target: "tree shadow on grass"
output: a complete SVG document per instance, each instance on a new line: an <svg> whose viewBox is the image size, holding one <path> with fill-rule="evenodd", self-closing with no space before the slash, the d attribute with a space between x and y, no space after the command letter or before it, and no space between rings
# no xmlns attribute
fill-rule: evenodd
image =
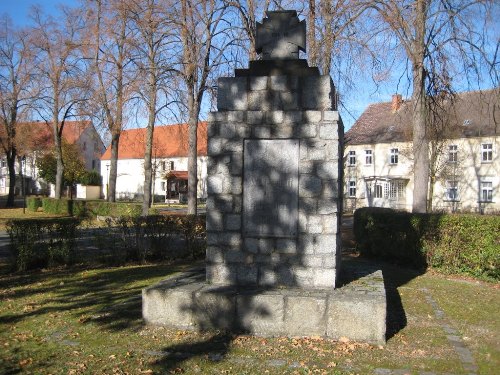
<svg viewBox="0 0 500 375"><path fill-rule="evenodd" d="M138 266L99 270L71 269L54 271L36 272L18 275L14 274L0 279L0 289L5 296L14 301L22 299L34 301L29 309L0 314L0 327L16 323L37 316L64 311L72 311L76 319L82 323L93 322L111 330L138 329L143 326L141 311L141 292L142 288L149 285L149 280L156 277L167 277L184 270L190 265L162 265Z"/></svg>

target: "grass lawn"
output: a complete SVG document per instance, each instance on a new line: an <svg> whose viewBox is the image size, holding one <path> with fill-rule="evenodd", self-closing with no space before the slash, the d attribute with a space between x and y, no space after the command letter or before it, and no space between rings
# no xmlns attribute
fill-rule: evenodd
<svg viewBox="0 0 500 375"><path fill-rule="evenodd" d="M386 346L375 346L343 340L336 342L319 338L276 338L268 339L212 333L203 334L142 325L140 289L187 268L186 263L91 269L76 268L15 274L1 274L0 281L0 373L67 374L149 374L153 373L218 374L300 374L383 373L383 369L402 370L406 373L426 372L462 374L466 373L454 348L447 339L441 323L428 300L429 296L439 304L448 323L456 329L471 352L480 374L494 374L500 367L500 325L498 313L500 309L500 290L496 284L447 277L431 273L419 274L407 269L382 264L388 292L388 341Z"/></svg>

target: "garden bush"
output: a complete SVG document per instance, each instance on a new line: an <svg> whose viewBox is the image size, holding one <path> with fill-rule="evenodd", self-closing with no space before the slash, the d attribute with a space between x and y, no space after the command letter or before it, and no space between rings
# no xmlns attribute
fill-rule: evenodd
<svg viewBox="0 0 500 375"><path fill-rule="evenodd" d="M7 231L10 237L13 256L16 269L21 271L34 268L49 267L60 265L70 264L74 261L75 247L75 235L79 220L72 218L53 218L47 219L16 219L7 221Z"/></svg>
<svg viewBox="0 0 500 375"><path fill-rule="evenodd" d="M130 261L140 261L140 262L177 259L187 257L198 258L204 254L206 246L205 225L205 217L153 215L131 217L124 216L117 218L108 217L106 221L109 234L113 233L106 242L100 239L101 246L107 246L111 252L113 260ZM122 255L121 260L117 255L121 250Z"/></svg>
<svg viewBox="0 0 500 375"><path fill-rule="evenodd" d="M26 207L28 210L33 212L37 212L38 208L42 207L42 198L40 197L27 197L26 200Z"/></svg>
<svg viewBox="0 0 500 375"><path fill-rule="evenodd" d="M362 208L357 210L354 215L354 232L359 251L364 255L373 256L421 268L428 266L439 268L447 272L460 273L465 273L475 276L499 279L500 255L500 216L491 216L467 214L445 214L441 213L423 214L417 214L381 208Z"/></svg>

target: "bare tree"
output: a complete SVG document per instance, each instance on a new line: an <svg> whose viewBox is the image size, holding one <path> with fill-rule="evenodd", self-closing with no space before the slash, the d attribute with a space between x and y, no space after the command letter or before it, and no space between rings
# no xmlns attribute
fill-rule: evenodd
<svg viewBox="0 0 500 375"><path fill-rule="evenodd" d="M126 2L115 0L98 0L94 1L88 0L87 5L87 20L88 30L86 48L87 57L93 59L92 69L96 77L94 88L95 110L98 116L102 118L104 124L111 136L111 154L109 176L108 200L114 203L116 196L117 162L120 136L125 124L127 112L135 91L134 84L138 84L136 80L136 70L134 65L132 52L134 36L131 26L131 18L130 9Z"/></svg>
<svg viewBox="0 0 500 375"><path fill-rule="evenodd" d="M57 161L57 169L55 189L55 198L61 198L63 185L64 165L62 154L62 144L61 140L65 122L68 118L75 115L78 104L86 100L88 92L85 74L85 67L79 50L81 34L83 27L82 17L78 10L65 7L62 10L62 17L56 21L53 17L44 15L39 8L34 8L32 15L35 25L31 33L31 44L37 57L33 70L39 84L36 103L34 109L52 128L54 139L55 154Z"/></svg>
<svg viewBox="0 0 500 375"><path fill-rule="evenodd" d="M146 108L147 116L147 123L145 139L144 174L144 197L142 207L142 214L147 216L152 200L153 169L152 158L154 127L159 113L165 105L159 105L159 91L165 92L167 76L171 71L171 54L168 48L172 41L169 18L164 10L170 8L171 4L165 0L136 0L130 3L131 15L138 32L134 42L137 53L135 62L139 69L140 76L145 84L141 85L139 93Z"/></svg>
<svg viewBox="0 0 500 375"><path fill-rule="evenodd" d="M193 0L180 0L180 19L176 23L179 31L181 52L179 73L184 83L187 97L188 127L188 214L196 216L197 210L197 127L202 103L210 75L218 65L226 47L223 41L225 33L222 27L222 21L227 7L222 1L210 0L197 1Z"/></svg>
<svg viewBox="0 0 500 375"><path fill-rule="evenodd" d="M15 168L15 163L18 152L16 144L16 138L17 124L23 112L26 108L30 95L29 90L30 86L29 49L26 42L27 37L24 31L14 29L11 20L4 16L0 21L0 133L0 144L6 156L9 175L9 190L6 207L14 207L15 181L16 181Z"/></svg>
<svg viewBox="0 0 500 375"><path fill-rule="evenodd" d="M410 79L412 88L414 175L413 212L426 212L429 182L429 140L428 131L429 117L427 111L428 105L427 82L432 81L445 72L445 66L456 71L456 75L464 77L478 77L482 74L481 64L489 63L493 68L497 57L488 60L486 47L488 34L484 32L488 19L487 14L493 9L498 9L498 2L486 0L470 0L458 2L452 2L444 0L378 0L369 2L380 18L393 40L397 40L407 58L411 71ZM454 64L441 64L452 59Z"/></svg>

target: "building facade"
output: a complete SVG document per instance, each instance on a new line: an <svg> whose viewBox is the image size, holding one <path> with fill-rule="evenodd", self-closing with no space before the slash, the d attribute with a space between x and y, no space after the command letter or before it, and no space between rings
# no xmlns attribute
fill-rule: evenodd
<svg viewBox="0 0 500 375"><path fill-rule="evenodd" d="M16 165L16 194L21 193L21 174L23 177L27 194L50 194L51 188L49 184L39 177L39 172L37 166L37 160L45 154L54 150L54 143L52 127L44 122L25 122L18 124L16 131L18 158ZM84 121L65 121L62 136L64 142L77 145L86 169L100 171L100 158L105 150L104 144L100 136L96 130L92 122L86 120ZM9 174L5 156L0 159L0 194L9 194Z"/></svg>
<svg viewBox="0 0 500 375"><path fill-rule="evenodd" d="M499 154L500 140L500 102L498 89L480 92L476 91L457 94L453 99L445 101L435 123L429 126L430 172L429 194L433 211L494 213L500 211L500 158ZM346 134L346 145L344 158L345 168L345 209L350 212L360 207L385 207L411 211L413 202L413 164L411 119L412 101L403 101L400 95L394 95L392 102L371 104Z"/></svg>
<svg viewBox="0 0 500 375"><path fill-rule="evenodd" d="M187 186L188 154L188 124L176 124L174 125L156 126L154 132L152 159L153 186L152 190L153 196L161 196L162 200L174 202L182 202L186 200ZM118 153L116 189L116 199L140 199L144 193L144 160L146 128L123 130L120 137ZM198 198L203 199L207 197L207 129L206 122L200 122L198 126L198 145L197 149L198 155L197 165L198 173L198 185L197 192ZM111 150L109 146L101 158L101 174L103 182L103 196L108 196Z"/></svg>

